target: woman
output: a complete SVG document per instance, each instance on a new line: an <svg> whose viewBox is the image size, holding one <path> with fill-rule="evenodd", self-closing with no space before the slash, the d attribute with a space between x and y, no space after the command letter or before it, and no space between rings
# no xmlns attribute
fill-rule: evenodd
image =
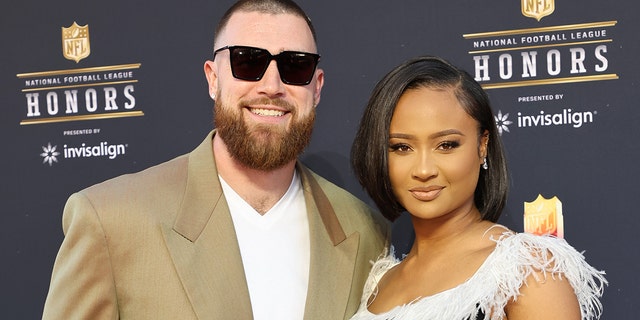
<svg viewBox="0 0 640 320"><path fill-rule="evenodd" d="M396 259L392 252L375 263L365 287L360 307L353 319L510 319L598 319L602 308L600 300L605 282L604 275L587 264L581 254L561 239L513 232L496 223L505 204L508 184L505 158L486 92L467 73L436 57L427 56L410 60L391 71L376 86L365 111L351 151L352 165L360 182L385 216L393 222L403 211L409 211L415 232L415 240L408 254L401 260Z"/></svg>

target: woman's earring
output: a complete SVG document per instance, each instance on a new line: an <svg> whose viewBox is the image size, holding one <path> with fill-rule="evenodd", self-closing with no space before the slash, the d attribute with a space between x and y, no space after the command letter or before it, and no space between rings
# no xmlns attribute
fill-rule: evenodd
<svg viewBox="0 0 640 320"><path fill-rule="evenodd" d="M214 93L210 93L210 96L212 100L215 100L215 94Z"/></svg>
<svg viewBox="0 0 640 320"><path fill-rule="evenodd" d="M487 159L488 158L484 157L484 162L483 160L482 168L486 170L487 168L488 170L488 166Z"/></svg>

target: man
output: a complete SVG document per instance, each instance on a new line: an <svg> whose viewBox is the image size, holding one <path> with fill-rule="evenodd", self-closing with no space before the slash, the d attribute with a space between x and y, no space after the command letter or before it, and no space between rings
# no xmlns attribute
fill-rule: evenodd
<svg viewBox="0 0 640 320"><path fill-rule="evenodd" d="M64 240L55 263L43 319L344 319L355 313L370 266L387 244L387 226L361 201L307 169L297 158L309 141L324 79L323 71L317 68L318 57L313 26L303 11L291 0L245 0L233 5L223 17L216 31L213 60L205 63L204 69L215 104L216 129L191 153L135 174L122 176L88 188L69 197L63 216Z"/></svg>

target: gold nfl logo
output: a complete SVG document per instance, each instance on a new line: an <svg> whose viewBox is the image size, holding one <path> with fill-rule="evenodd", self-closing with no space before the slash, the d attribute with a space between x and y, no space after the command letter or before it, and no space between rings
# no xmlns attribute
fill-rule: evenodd
<svg viewBox="0 0 640 320"><path fill-rule="evenodd" d="M77 64L82 59L88 57L90 53L89 30L88 24L84 26L80 26L74 21L72 25L67 28L62 27L62 47L63 55L66 59L75 61Z"/></svg>
<svg viewBox="0 0 640 320"><path fill-rule="evenodd" d="M521 10L523 15L527 17L535 18L539 21L544 17L549 15L553 13L555 8L555 4L554 0L521 0Z"/></svg>
<svg viewBox="0 0 640 320"><path fill-rule="evenodd" d="M549 234L560 238L564 238L564 224L561 201L555 196L549 200L539 194L537 198L532 202L524 202L524 232L540 235Z"/></svg>

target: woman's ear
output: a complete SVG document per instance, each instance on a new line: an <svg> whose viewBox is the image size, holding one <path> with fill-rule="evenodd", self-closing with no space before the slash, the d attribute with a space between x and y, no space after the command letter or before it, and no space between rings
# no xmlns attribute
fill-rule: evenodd
<svg viewBox="0 0 640 320"><path fill-rule="evenodd" d="M479 153L481 160L482 162L484 158L488 156L488 148L489 136L489 132L490 131L486 130L481 134L479 144Z"/></svg>

